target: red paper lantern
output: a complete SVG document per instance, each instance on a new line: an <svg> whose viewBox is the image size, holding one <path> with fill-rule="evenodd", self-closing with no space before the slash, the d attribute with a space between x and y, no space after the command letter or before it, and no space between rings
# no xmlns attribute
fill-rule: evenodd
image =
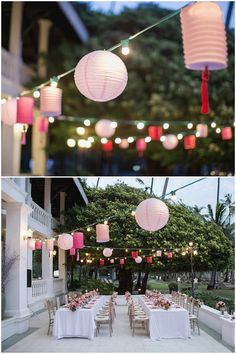
<svg viewBox="0 0 236 354"><path fill-rule="evenodd" d="M196 147L196 136L194 135L187 135L189 136L185 136L184 139L184 148L188 150L193 149Z"/></svg>
<svg viewBox="0 0 236 354"><path fill-rule="evenodd" d="M37 250L42 249L42 242L40 240L36 240L35 243L35 249L39 249Z"/></svg>
<svg viewBox="0 0 236 354"><path fill-rule="evenodd" d="M104 259L100 259L100 265L103 266L104 266L105 262Z"/></svg>
<svg viewBox="0 0 236 354"><path fill-rule="evenodd" d="M152 256L148 256L147 259L147 263L151 264L152 262Z"/></svg>
<svg viewBox="0 0 236 354"><path fill-rule="evenodd" d="M25 124L32 124L33 122L33 115L34 103L34 99L31 97L20 97L17 101L17 119L16 123Z"/></svg>
<svg viewBox="0 0 236 354"><path fill-rule="evenodd" d="M138 251L131 251L131 257L134 259L138 257Z"/></svg>
<svg viewBox="0 0 236 354"><path fill-rule="evenodd" d="M74 232L73 235L73 248L77 249L81 249L84 248L84 234L81 232Z"/></svg>
<svg viewBox="0 0 236 354"><path fill-rule="evenodd" d="M41 133L47 133L48 131L48 127L49 123L47 118L40 117L40 119L38 121L38 131Z"/></svg>
<svg viewBox="0 0 236 354"><path fill-rule="evenodd" d="M148 129L149 136L150 136L152 140L157 141L159 141L161 136L162 136L163 132L163 128L160 126L150 126Z"/></svg>
<svg viewBox="0 0 236 354"><path fill-rule="evenodd" d="M75 248L71 248L70 251L70 256L74 256L76 251Z"/></svg>
<svg viewBox="0 0 236 354"><path fill-rule="evenodd" d="M232 138L232 131L231 127L223 127L221 131L222 139L223 140L231 140Z"/></svg>
<svg viewBox="0 0 236 354"><path fill-rule="evenodd" d="M173 252L168 252L167 254L167 258L170 259L174 258L173 257Z"/></svg>
<svg viewBox="0 0 236 354"><path fill-rule="evenodd" d="M102 150L106 152L111 152L113 149L113 144L112 140L108 140L107 143L103 144L102 145Z"/></svg>
<svg viewBox="0 0 236 354"><path fill-rule="evenodd" d="M124 265L125 261L124 259L120 259L120 265Z"/></svg>
<svg viewBox="0 0 236 354"><path fill-rule="evenodd" d="M146 150L147 144L145 141L145 139L141 138L143 139L138 139L136 142L136 150L138 151L138 155L141 157L143 156L143 152Z"/></svg>

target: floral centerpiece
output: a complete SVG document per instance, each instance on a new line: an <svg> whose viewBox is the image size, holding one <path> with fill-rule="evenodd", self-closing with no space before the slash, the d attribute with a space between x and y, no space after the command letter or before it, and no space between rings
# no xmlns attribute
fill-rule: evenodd
<svg viewBox="0 0 236 354"><path fill-rule="evenodd" d="M87 292L84 294L79 294L81 295L76 294L74 295L75 296L69 297L69 302L67 306L66 307L72 311L76 311L76 309L85 305L94 297L98 294L97 293L94 289L93 291Z"/></svg>
<svg viewBox="0 0 236 354"><path fill-rule="evenodd" d="M172 305L170 301L166 300L164 300L161 302L161 306L166 310L168 310L171 306Z"/></svg>
<svg viewBox="0 0 236 354"><path fill-rule="evenodd" d="M220 310L223 315L225 308L225 303L223 301L219 301L217 302L215 308L216 306L216 309Z"/></svg>

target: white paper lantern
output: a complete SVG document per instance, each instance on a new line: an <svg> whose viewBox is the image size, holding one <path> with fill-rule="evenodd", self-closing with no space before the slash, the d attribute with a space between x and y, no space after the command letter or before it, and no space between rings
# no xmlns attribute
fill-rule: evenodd
<svg viewBox="0 0 236 354"><path fill-rule="evenodd" d="M206 138L208 135L208 128L207 124L204 124L200 123L202 124L197 124L196 129L199 134L199 137L204 138Z"/></svg>
<svg viewBox="0 0 236 354"><path fill-rule="evenodd" d="M164 140L162 143L164 148L168 150L172 150L176 148L178 144L178 139L175 135L169 134L167 135L166 136L165 142Z"/></svg>
<svg viewBox="0 0 236 354"><path fill-rule="evenodd" d="M69 234L64 233L60 235L58 239L58 247L64 250L68 250L72 248L73 246L73 237Z"/></svg>
<svg viewBox="0 0 236 354"><path fill-rule="evenodd" d="M139 264L140 263L142 262L142 258L139 256L135 258L135 262Z"/></svg>
<svg viewBox="0 0 236 354"><path fill-rule="evenodd" d="M30 238L28 239L27 240L27 247L31 250L35 250L36 249L35 246L35 239L34 238Z"/></svg>
<svg viewBox="0 0 236 354"><path fill-rule="evenodd" d="M151 198L145 200L139 204L136 210L135 217L136 221L141 228L148 231L156 231L162 228L167 224L169 217L169 212L168 208L164 202L155 198Z"/></svg>
<svg viewBox="0 0 236 354"><path fill-rule="evenodd" d="M96 227L96 242L102 243L110 241L109 240L109 225L105 224L97 224Z"/></svg>
<svg viewBox="0 0 236 354"><path fill-rule="evenodd" d="M8 99L5 103L2 103L1 108L1 118L4 124L10 125L14 125L16 123L17 117L17 100L13 98L12 99Z"/></svg>
<svg viewBox="0 0 236 354"><path fill-rule="evenodd" d="M112 122L110 120L104 119L102 119L98 121L95 126L95 131L98 136L104 138L109 138L114 135L115 131L115 128L112 127Z"/></svg>
<svg viewBox="0 0 236 354"><path fill-rule="evenodd" d="M110 257L112 255L113 251L113 250L109 248L105 248L103 251L103 255L106 257Z"/></svg>
<svg viewBox="0 0 236 354"><path fill-rule="evenodd" d="M41 89L40 100L40 113L44 116L57 116L61 115L62 90L59 88L50 86L46 86Z"/></svg>
<svg viewBox="0 0 236 354"><path fill-rule="evenodd" d="M125 64L118 56L111 52L103 50L97 50L99 51L94 51L84 56L78 63L76 67L74 77L75 83L79 91L86 97L94 101L101 102L109 101L119 96L124 90L127 84L128 76L127 70Z"/></svg>
<svg viewBox="0 0 236 354"><path fill-rule="evenodd" d="M122 149L125 149L129 148L129 141L128 143L127 139L122 139L120 145L119 143L119 147Z"/></svg>

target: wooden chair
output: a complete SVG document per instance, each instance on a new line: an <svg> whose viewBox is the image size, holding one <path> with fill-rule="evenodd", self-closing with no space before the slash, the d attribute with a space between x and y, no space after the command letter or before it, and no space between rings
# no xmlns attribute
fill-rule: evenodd
<svg viewBox="0 0 236 354"><path fill-rule="evenodd" d="M47 335L51 334L50 333L50 329L53 327L55 314L54 302L53 299L49 299L45 300L44 304L48 312L49 319L48 330Z"/></svg>
<svg viewBox="0 0 236 354"><path fill-rule="evenodd" d="M110 336L112 336L113 329L112 328L112 312L110 308L108 314L104 314L98 313L95 318L96 330L96 335L97 337L100 329L101 324L102 325L108 325Z"/></svg>
<svg viewBox="0 0 236 354"><path fill-rule="evenodd" d="M198 329L198 333L200 336L199 319L199 311L200 305L199 301L194 299L192 303L192 309L190 314L189 315L190 325L194 332L195 330L195 325L196 325Z"/></svg>
<svg viewBox="0 0 236 354"><path fill-rule="evenodd" d="M137 325L141 325L142 327L142 328L146 329L147 336L149 336L149 320L148 316L144 313L142 313L138 314L136 311L136 314L133 307L131 310L131 315L132 321L131 319L132 332L132 336L134 336L135 330Z"/></svg>

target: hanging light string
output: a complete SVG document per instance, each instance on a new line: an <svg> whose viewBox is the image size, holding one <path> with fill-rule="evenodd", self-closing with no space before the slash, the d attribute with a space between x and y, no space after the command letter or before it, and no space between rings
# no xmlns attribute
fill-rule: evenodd
<svg viewBox="0 0 236 354"><path fill-rule="evenodd" d="M132 35L128 38L128 42L136 38L147 31L153 29L154 27L158 27L158 26L179 14L183 8L187 7L189 5L195 2L189 2L189 3L180 8L172 13L166 16L159 20L155 23L147 27L133 35ZM36 86L32 89L23 91L18 95L21 96L21 97L32 93L38 90L51 83L52 79L49 80ZM73 72L74 72L76 67L73 67L73 68L54 77L58 80L68 75ZM120 42L107 50L108 51L113 51L118 48L122 46L122 41L120 41Z"/></svg>
<svg viewBox="0 0 236 354"><path fill-rule="evenodd" d="M101 220L95 222L82 227L77 228L70 231L63 231L70 234L74 232L87 229L92 227L96 225L97 224L104 223L108 224L108 221L112 220L117 219L118 216L117 215L113 215L113 216L106 217ZM204 177L182 186L178 188L171 191L164 196L166 197L159 196L161 197L156 197L160 199L164 199L168 196L174 196L172 195L177 193L176 192L183 189L188 187L205 179L207 178L205 177ZM123 215L125 215L128 213L134 212L134 207L132 207L125 211Z"/></svg>

